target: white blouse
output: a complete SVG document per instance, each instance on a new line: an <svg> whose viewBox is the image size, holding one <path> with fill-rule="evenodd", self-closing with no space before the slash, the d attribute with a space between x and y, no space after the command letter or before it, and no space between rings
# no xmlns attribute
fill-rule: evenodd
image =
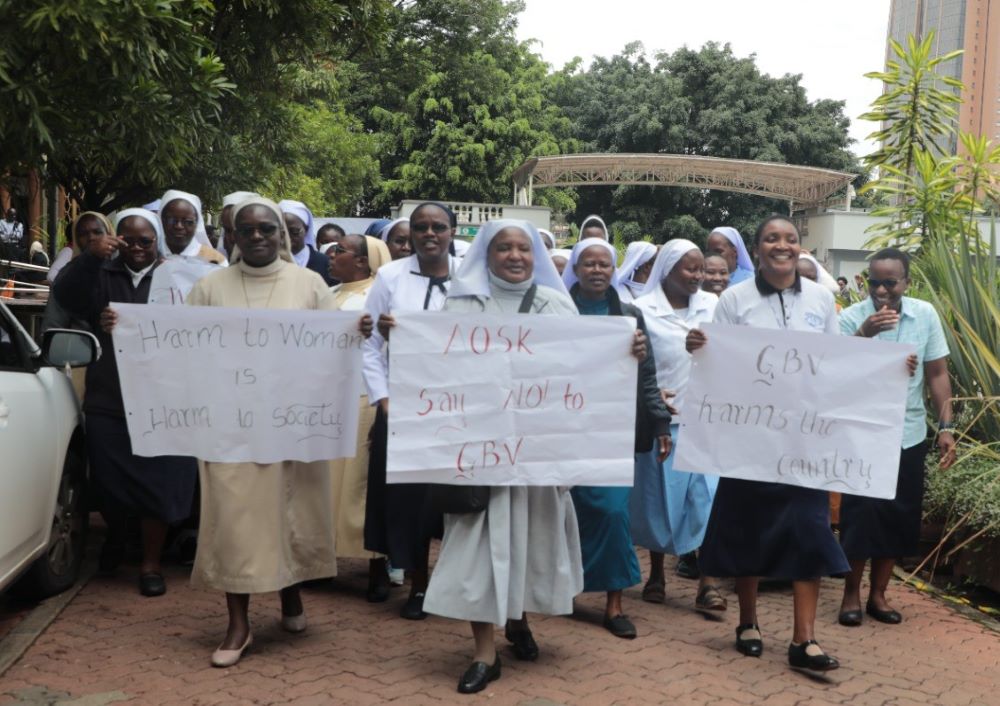
<svg viewBox="0 0 1000 706"><path fill-rule="evenodd" d="M835 301L832 293L824 287L804 278L798 278L799 290L793 287L778 292L763 294L758 290L755 277L730 287L722 293L714 317L715 322L745 325L759 328L784 329L838 335L839 329Z"/></svg>

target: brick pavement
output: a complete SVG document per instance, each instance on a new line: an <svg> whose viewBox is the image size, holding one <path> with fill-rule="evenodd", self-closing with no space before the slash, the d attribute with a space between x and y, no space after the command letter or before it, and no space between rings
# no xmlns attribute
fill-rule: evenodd
<svg viewBox="0 0 1000 706"><path fill-rule="evenodd" d="M364 600L365 562L341 561L341 579L303 591L310 628L300 636L286 634L277 626L278 602L274 593L253 599L251 606L255 643L239 666L223 670L210 668L207 660L226 628L223 596L189 588L186 570L174 567L168 572L169 594L160 599L143 599L134 588L134 567L123 567L122 577L93 579L0 682L0 704L44 703L89 706L108 704L380 704L492 703L549 706L556 704L756 704L950 705L1000 703L1000 635L923 594L894 583L890 597L907 618L900 627L881 626L869 620L859 629L835 625L841 582L825 581L821 598L817 637L844 665L825 679L789 671L784 653L790 636L790 591L762 592L759 617L766 640L763 659L744 658L734 650L735 597L727 590L732 608L721 622L710 621L691 610L696 582L671 577L666 606L642 603L637 588L626 592L626 607L641 635L634 641L616 639L599 627L604 597L590 594L578 598L576 617L530 618L542 653L537 663L520 663L512 658L499 630L496 637L503 661L503 677L479 695L461 696L454 687L471 654L472 640L466 624L434 617L418 623L396 617L406 592L396 588L388 604L369 604Z"/></svg>

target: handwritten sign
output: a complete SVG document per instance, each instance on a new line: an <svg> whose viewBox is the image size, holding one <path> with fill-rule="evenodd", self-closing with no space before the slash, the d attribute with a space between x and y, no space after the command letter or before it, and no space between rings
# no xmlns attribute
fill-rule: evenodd
<svg viewBox="0 0 1000 706"><path fill-rule="evenodd" d="M208 274L223 267L197 257L171 255L161 264L153 270L148 303L152 304L183 305L186 298L197 281Z"/></svg>
<svg viewBox="0 0 1000 706"><path fill-rule="evenodd" d="M387 479L389 483L421 482L488 485L632 485L637 365L630 352L636 322L630 317L456 314L429 312L399 312L389 348L390 389Z"/></svg>
<svg viewBox="0 0 1000 706"><path fill-rule="evenodd" d="M285 460L312 461L355 456L358 418L357 401L361 394L361 335L358 330L358 314L325 311L248 310L211 307L115 304L119 319L113 333L114 354L117 361L131 442L136 455L187 455L210 461L271 463Z"/></svg>
<svg viewBox="0 0 1000 706"><path fill-rule="evenodd" d="M904 362L914 346L855 337L763 329L706 323L707 346L694 354L674 468L680 470L787 484L887 499L894 498L909 376Z"/></svg>

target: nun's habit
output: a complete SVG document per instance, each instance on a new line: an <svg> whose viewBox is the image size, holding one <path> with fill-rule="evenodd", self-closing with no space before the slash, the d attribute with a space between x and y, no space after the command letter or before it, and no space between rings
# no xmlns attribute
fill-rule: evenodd
<svg viewBox="0 0 1000 706"><path fill-rule="evenodd" d="M256 192L240 191L236 191L228 194L223 197L222 206L223 212L227 208L231 208L247 200L260 197ZM228 260L231 253L227 252L225 245L225 238L219 238L217 249L225 255Z"/></svg>
<svg viewBox="0 0 1000 706"><path fill-rule="evenodd" d="M520 619L523 613L567 614L573 611L573 599L584 587L577 522L569 490L559 487L492 486L487 510L479 513L445 516L445 530L437 564L431 577L423 607L427 612L455 619L503 625L508 619ZM478 233L453 282L443 310L458 313L516 313L532 283L538 285L530 312L544 314L573 315L577 313L535 227L524 221L504 220L488 222ZM508 226L523 230L532 240L534 259L534 278L518 284L507 283L488 270L487 262L488 245L496 234Z"/></svg>
<svg viewBox="0 0 1000 706"><path fill-rule="evenodd" d="M609 231L605 223L601 217L596 215L589 215L581 222L580 229L580 236L582 239L584 229L588 227L598 226L602 228L604 232L604 239L610 242L611 239Z"/></svg>
<svg viewBox="0 0 1000 706"><path fill-rule="evenodd" d="M197 257L212 263L223 265L227 264L227 259L222 253L212 247L207 234L203 216L201 199L196 195L177 190L167 190L160 199L162 207L159 211L159 215L162 220L164 210L174 201L181 200L190 204L195 210L197 214L197 223L194 236L186 248L181 253L172 253L167 246L162 227L160 231L160 251L168 255L178 255L188 257Z"/></svg>
<svg viewBox="0 0 1000 706"><path fill-rule="evenodd" d="M618 268L616 274L618 282L616 288L622 302L628 303L632 302L641 295L645 287L645 283L635 282L633 278L635 271L657 256L657 249L654 244L644 241L636 241L628 244L622 265Z"/></svg>
<svg viewBox="0 0 1000 706"><path fill-rule="evenodd" d="M691 356L686 350L685 341L688 331L712 320L718 298L714 294L700 290L690 296L687 310L674 310L663 291L662 282L689 251L700 251L696 243L683 239L674 239L665 244L658 255L642 294L634 303L643 313L656 364L659 386L677 393L672 403L680 412L669 428L674 450L661 464L654 453L640 454L637 460L634 486L631 498L632 536L638 545L655 552L680 556L695 550L702 544L719 478L715 476L674 470L672 466L679 440L679 425L684 418L686 396L685 392L691 369Z"/></svg>
<svg viewBox="0 0 1000 706"><path fill-rule="evenodd" d="M737 229L723 226L714 228L709 234L718 233L724 236L733 246L736 250L737 254L737 260L736 269L730 273L729 287L730 286L754 277L754 266L751 258L742 237Z"/></svg>
<svg viewBox="0 0 1000 706"><path fill-rule="evenodd" d="M817 283L831 291L835 296L839 294L840 288L837 282L819 261L812 255L808 253L802 252L799 257L800 260L807 260L813 264L817 273Z"/></svg>
<svg viewBox="0 0 1000 706"><path fill-rule="evenodd" d="M290 213L298 217L306 225L305 246L297 253L292 253L292 257L295 264L309 269L320 275L329 287L338 283L329 275L329 260L327 256L318 252L316 242L316 231L313 214L303 202L285 199L277 204L283 213Z"/></svg>
<svg viewBox="0 0 1000 706"><path fill-rule="evenodd" d="M201 521L191 585L234 593L257 593L279 590L303 581L336 575L334 523L330 504L331 491L329 465L326 461L311 462L287 461L269 464L201 462ZM262 267L251 267L243 261L238 247L233 254L233 265L198 280L186 301L189 305L255 309L316 310L332 309L332 297L327 286L309 270L293 265L288 236L279 207L265 198L249 199L234 208L234 221L243 208L260 204L272 211L281 224L283 243L277 260ZM302 374L290 364L288 375Z"/></svg>

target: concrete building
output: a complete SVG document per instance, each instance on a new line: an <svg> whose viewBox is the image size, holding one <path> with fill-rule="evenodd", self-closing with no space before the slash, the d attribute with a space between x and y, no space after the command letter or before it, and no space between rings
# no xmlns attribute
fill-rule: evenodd
<svg viewBox="0 0 1000 706"><path fill-rule="evenodd" d="M940 55L959 49L965 51L960 57L939 67L939 73L961 80L965 87L959 112L958 126L960 130L989 138L1000 142L1000 0L891 0L888 36L905 45L909 34L921 39L931 30L935 31L934 54ZM950 145L941 145L954 154L958 150L957 138L953 138ZM894 55L887 42L886 59L892 59Z"/></svg>

